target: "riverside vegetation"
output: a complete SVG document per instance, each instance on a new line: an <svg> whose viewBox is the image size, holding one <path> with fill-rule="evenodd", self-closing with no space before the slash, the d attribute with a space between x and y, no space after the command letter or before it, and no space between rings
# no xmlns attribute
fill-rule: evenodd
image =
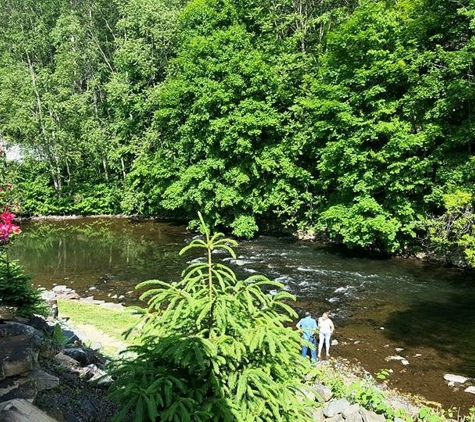
<svg viewBox="0 0 475 422"><path fill-rule="evenodd" d="M22 215L115 214L193 218L201 208L210 226L245 238L267 229L301 230L357 248L404 255L421 252L463 266L475 266L474 207L475 166L473 133L475 81L473 67L474 17L472 0L324 0L123 0L71 1L0 0L0 16L3 23L0 41L0 139L11 152L9 166Z"/></svg>

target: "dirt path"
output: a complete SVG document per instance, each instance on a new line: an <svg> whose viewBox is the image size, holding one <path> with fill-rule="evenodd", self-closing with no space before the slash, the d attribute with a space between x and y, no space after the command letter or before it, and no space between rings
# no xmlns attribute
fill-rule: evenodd
<svg viewBox="0 0 475 422"><path fill-rule="evenodd" d="M75 333L86 343L91 343L92 346L99 344L106 354L110 354L114 355L119 351L127 347L126 343L119 341L115 339L91 325L87 324L78 324L72 323L73 328Z"/></svg>

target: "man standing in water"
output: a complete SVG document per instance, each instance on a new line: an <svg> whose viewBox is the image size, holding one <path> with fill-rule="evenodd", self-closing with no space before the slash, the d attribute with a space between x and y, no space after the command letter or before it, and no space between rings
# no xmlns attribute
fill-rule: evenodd
<svg viewBox="0 0 475 422"><path fill-rule="evenodd" d="M302 333L303 342L302 349L302 357L306 358L307 354L308 346L307 342L310 342L312 344L311 351L311 358L313 362L316 362L316 347L315 334L317 329L317 325L316 320L312 318L309 312L305 312L305 317L298 322L296 326Z"/></svg>
<svg viewBox="0 0 475 422"><path fill-rule="evenodd" d="M319 335L318 358L321 359L321 354L324 342L325 343L326 353L327 358L330 358L329 349L330 351L330 344L331 336L334 330L334 325L332 321L329 317L329 312L325 312L318 320Z"/></svg>

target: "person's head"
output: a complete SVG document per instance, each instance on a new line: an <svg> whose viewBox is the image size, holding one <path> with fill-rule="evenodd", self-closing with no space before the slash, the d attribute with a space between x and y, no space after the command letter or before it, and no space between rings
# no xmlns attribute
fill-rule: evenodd
<svg viewBox="0 0 475 422"><path fill-rule="evenodd" d="M307 317L311 316L310 312L306 311L308 312L305 312L305 316Z"/></svg>
<svg viewBox="0 0 475 422"><path fill-rule="evenodd" d="M329 312L325 312L322 314L322 318L324 319L328 319L329 317Z"/></svg>

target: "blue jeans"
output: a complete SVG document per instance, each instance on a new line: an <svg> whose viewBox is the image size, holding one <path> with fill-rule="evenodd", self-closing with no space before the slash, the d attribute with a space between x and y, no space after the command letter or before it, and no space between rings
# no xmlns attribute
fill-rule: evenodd
<svg viewBox="0 0 475 422"><path fill-rule="evenodd" d="M316 345L316 341L314 337L309 338L311 339L303 339L309 341L313 346L314 347L310 348L311 354L311 359L316 362L317 358ZM303 344L302 347L302 357L306 358L308 349L309 348L307 344Z"/></svg>

